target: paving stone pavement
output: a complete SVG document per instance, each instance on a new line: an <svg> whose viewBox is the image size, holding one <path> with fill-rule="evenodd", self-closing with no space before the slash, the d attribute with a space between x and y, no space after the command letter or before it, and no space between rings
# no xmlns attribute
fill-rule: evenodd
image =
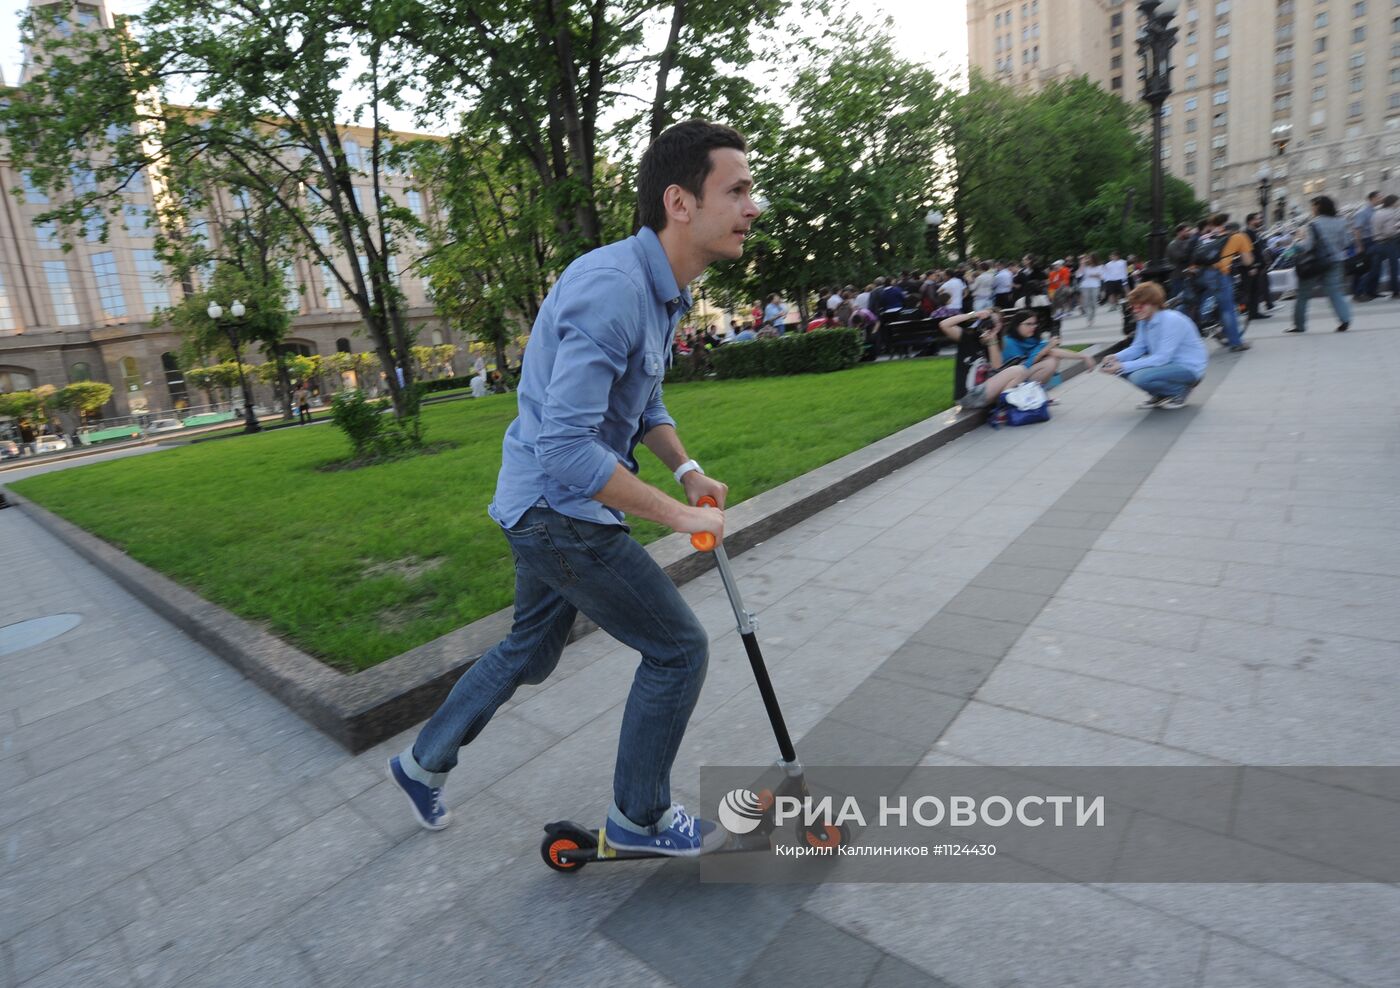
<svg viewBox="0 0 1400 988"><path fill-rule="evenodd" d="M1400 889L1382 885L837 885L814 888L700 885L693 863L646 864L561 877L542 867L536 850L545 819L598 817L610 792L611 756L635 657L600 632L571 645L552 681L521 690L464 756L445 793L457 820L440 834L420 831L383 778L383 761L408 735L352 757L98 574L16 511L0 512L0 626L64 612L83 618L73 631L0 656L0 985L730 985L1157 986L1394 986L1400 965ZM1400 721L1392 714L1400 669L1400 443L1385 383L1400 375L1400 304L1361 305L1351 333L1281 337L1281 319L1255 325L1249 354L1218 355L1187 411L1137 413L1131 388L1102 374L1070 381L1049 425L968 435L733 561L800 751L808 764L1400 764ZM682 591L713 634L711 672L674 772L678 798L695 800L700 764L763 764L773 741L719 582L712 573Z"/></svg>

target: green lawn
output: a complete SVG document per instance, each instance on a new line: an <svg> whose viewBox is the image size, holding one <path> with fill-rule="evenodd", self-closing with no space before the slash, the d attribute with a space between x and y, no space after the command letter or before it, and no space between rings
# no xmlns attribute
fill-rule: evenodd
<svg viewBox="0 0 1400 988"><path fill-rule="evenodd" d="M317 466L348 455L348 443L336 428L290 429L194 445L42 475L16 483L14 489L125 550L130 555L340 669L361 670L508 605L513 591L507 544L485 512L500 464L500 438L515 414L515 396L511 394L428 407L423 411L428 441L453 440L456 449L355 471L319 472ZM666 400L688 449L713 475L731 485L731 504L751 497L944 409L950 404L952 360L881 362L833 374L671 385ZM672 492L679 491L664 467L642 448L642 478ZM644 543L666 533L663 527L641 521L633 529Z"/></svg>

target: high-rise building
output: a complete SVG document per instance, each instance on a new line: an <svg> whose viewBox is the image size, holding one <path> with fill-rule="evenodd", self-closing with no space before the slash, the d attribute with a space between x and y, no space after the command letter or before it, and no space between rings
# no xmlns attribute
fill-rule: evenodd
<svg viewBox="0 0 1400 988"><path fill-rule="evenodd" d="M152 323L153 312L177 304L184 289L167 279L154 249L152 207L156 190L147 174L131 184L120 219L113 221L105 244L93 229L64 252L60 232L51 224L34 225L34 217L50 207L48 197L12 167L0 145L0 358L0 393L50 384L60 388L76 380L103 380L115 388L109 415L154 414L200 404L205 398L185 385L177 358L182 340L169 326ZM289 264L287 306L295 314L285 347L306 355L372 350L357 310L327 266L302 256ZM411 257L390 257L389 264L405 297L407 321L421 343L459 342L435 314L422 278L410 271ZM415 213L438 207L411 174L395 170L381 176L385 194ZM347 158L353 168L372 144L372 130L346 125L340 135ZM75 30L86 24L112 24L104 1L75 5ZM374 209L369 176L356 183L357 200ZM341 273L349 276L352 259L364 268L364 258L331 258ZM239 204L226 195L212 210L236 212ZM217 238L218 217L208 217L209 236ZM245 359L257 363L264 358L255 346ZM16 187L25 189L21 200L8 193Z"/></svg>
<svg viewBox="0 0 1400 988"><path fill-rule="evenodd" d="M1270 219L1305 215L1309 198L1326 193L1343 206L1361 201L1370 190L1395 191L1400 182L1400 0L1181 0L1172 23L1178 30L1171 78L1173 94L1164 105L1163 159L1169 173L1191 183L1200 199L1239 218L1259 208L1261 168L1268 167ZM1083 75L1130 101L1142 98L1136 39L1142 16L1132 0L968 0L969 63L986 76L1019 88L1036 89L1058 79Z"/></svg>

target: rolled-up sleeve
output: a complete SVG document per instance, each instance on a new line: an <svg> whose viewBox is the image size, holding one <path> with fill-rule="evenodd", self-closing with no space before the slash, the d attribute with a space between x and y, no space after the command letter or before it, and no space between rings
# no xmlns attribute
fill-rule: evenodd
<svg viewBox="0 0 1400 988"><path fill-rule="evenodd" d="M664 403L662 384L658 382L649 400L643 415L643 434L644 434L661 425L668 425L675 427L676 423L669 413Z"/></svg>
<svg viewBox="0 0 1400 988"><path fill-rule="evenodd" d="M555 316L560 340L544 402L535 452L540 468L561 485L580 496L593 498L607 483L620 459L599 437L600 427L609 408L609 394L627 371L629 351L642 332L641 309L638 285L625 273L614 268L589 271L586 284L576 283L559 292L560 307Z"/></svg>

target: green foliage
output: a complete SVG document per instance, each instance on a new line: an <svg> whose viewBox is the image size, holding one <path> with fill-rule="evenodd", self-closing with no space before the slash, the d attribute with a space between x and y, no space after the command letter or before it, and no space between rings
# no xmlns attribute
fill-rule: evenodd
<svg viewBox="0 0 1400 988"><path fill-rule="evenodd" d="M370 400L360 389L345 389L336 393L332 401L332 419L335 425L343 431L352 444L354 458L359 459L369 459L382 449L382 438L385 433L382 413L388 404L384 399Z"/></svg>
<svg viewBox="0 0 1400 988"><path fill-rule="evenodd" d="M55 390L52 386L45 385L32 390L18 391L0 394L0 415L17 419L40 417L46 402Z"/></svg>
<svg viewBox="0 0 1400 988"><path fill-rule="evenodd" d="M794 333L775 338L764 338L742 343L729 343L712 352L711 359L717 376L721 379L808 373L824 373L853 367L859 360L862 348L860 332L853 329L824 329L802 334Z"/></svg>
<svg viewBox="0 0 1400 988"><path fill-rule="evenodd" d="M1150 170L1145 163L1136 174L1105 183L1085 208L1085 243L1103 258L1113 249L1125 254L1133 253L1144 254L1151 226ZM1177 224L1184 222L1195 223L1207 214L1207 205L1196 198L1194 191L1186 182L1169 175L1164 175L1164 224L1169 240ZM1131 201L1131 206L1125 219L1125 209Z"/></svg>
<svg viewBox="0 0 1400 988"><path fill-rule="evenodd" d="M81 423L84 417L98 412L111 398L113 391L112 386L103 382L89 381L78 381L70 384L52 394L46 402L49 408L68 413L74 420L74 428Z"/></svg>
<svg viewBox="0 0 1400 988"><path fill-rule="evenodd" d="M771 123L753 134L752 168L769 204L747 246L745 263L715 268L706 286L734 304L779 290L805 305L806 296L819 286L866 280L930 262L924 220L942 173L936 146L952 96L930 69L896 56L889 42L890 22L863 26L837 21L807 50L805 64L788 93L791 125L781 126L774 108Z"/></svg>
<svg viewBox="0 0 1400 988"><path fill-rule="evenodd" d="M1146 228L1134 224L1150 211L1150 143L1143 133L1144 109L1081 78L1057 82L1035 93L1019 92L974 73L967 92L957 97L947 117L942 139L951 147L956 168L952 183L953 238L959 254L1011 258L1030 252L1044 257L1111 247L1134 253L1144 253ZM1182 182L1168 182L1167 212L1173 216L1193 216L1201 207ZM1134 188L1133 220L1122 223L1128 188Z"/></svg>

